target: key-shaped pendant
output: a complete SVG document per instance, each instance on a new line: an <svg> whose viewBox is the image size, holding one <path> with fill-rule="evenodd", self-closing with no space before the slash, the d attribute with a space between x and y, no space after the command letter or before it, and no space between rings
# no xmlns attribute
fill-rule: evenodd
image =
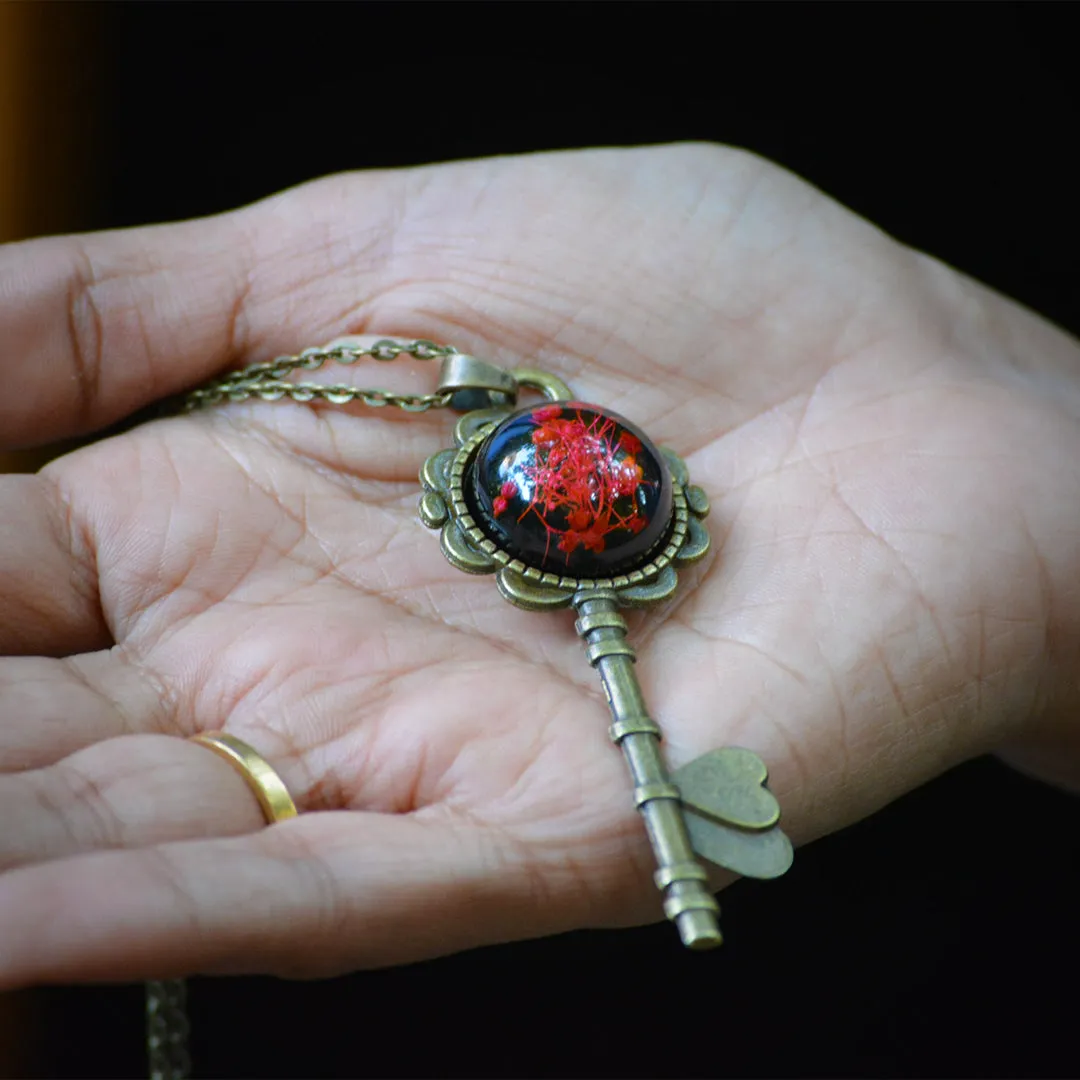
<svg viewBox="0 0 1080 1080"><path fill-rule="evenodd" d="M672 598L677 588L677 568L706 556L710 540L703 522L709 508L704 491L690 483L685 464L672 452L658 449L634 424L601 407L574 401L569 387L551 375L528 368L508 372L459 353L444 360L440 390L454 394L454 407L470 408L455 426L455 447L432 455L421 470L420 518L427 527L441 530L442 551L454 566L473 574L494 573L501 595L521 608L538 612L573 607L589 661L600 676L611 713L610 738L623 752L657 863L655 883L664 896L663 909L688 947L702 950L720 944L719 909L698 856L745 876L769 878L785 873L792 861L792 845L778 827L779 806L765 787L766 767L757 755L740 747L713 750L669 776L659 747L661 731L649 714L635 671L635 655L619 608L645 606ZM539 389L545 400L535 406L514 409L519 388Z"/></svg>

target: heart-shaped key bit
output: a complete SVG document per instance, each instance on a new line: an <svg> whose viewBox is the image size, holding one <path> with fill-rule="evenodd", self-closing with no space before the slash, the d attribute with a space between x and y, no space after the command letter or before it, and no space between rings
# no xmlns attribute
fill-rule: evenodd
<svg viewBox="0 0 1080 1080"><path fill-rule="evenodd" d="M783 875L793 863L793 847L788 837L777 826L764 830L751 831L721 824L714 820L697 814L695 810L684 806L684 816L687 833L694 851L702 858L745 877L760 879L771 879Z"/></svg>
<svg viewBox="0 0 1080 1080"><path fill-rule="evenodd" d="M780 815L778 802L765 787L767 771L763 761L751 751L735 746L712 751L692 761L674 774L673 779L680 792L688 836L695 851L702 858L747 877L766 879L781 876L793 862L793 847L785 834L776 826Z"/></svg>
<svg viewBox="0 0 1080 1080"><path fill-rule="evenodd" d="M744 748L726 747L711 751L692 761L674 773L673 778L680 790L684 805L702 816L743 829L762 830L774 826L780 818L780 808L776 799L764 786L767 779L767 767L758 755Z"/></svg>

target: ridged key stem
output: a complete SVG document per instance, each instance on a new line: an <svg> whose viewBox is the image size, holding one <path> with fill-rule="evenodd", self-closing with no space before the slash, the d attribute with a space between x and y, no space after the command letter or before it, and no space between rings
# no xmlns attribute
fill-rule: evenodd
<svg viewBox="0 0 1080 1080"><path fill-rule="evenodd" d="M684 946L699 950L716 947L723 942L718 923L719 905L707 885L707 876L692 849L683 818L678 788L671 782L659 746L661 731L648 712L635 671L636 654L627 638L627 626L620 613L614 591L595 589L579 591L572 600L578 616L575 628L584 641L590 664L599 672L612 716L610 738L620 747L634 783L635 802L644 821L658 867L653 879L664 895L664 913L676 926Z"/></svg>

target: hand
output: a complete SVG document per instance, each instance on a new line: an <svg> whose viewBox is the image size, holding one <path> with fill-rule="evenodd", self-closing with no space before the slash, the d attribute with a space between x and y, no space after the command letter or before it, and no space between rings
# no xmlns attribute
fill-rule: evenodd
<svg viewBox="0 0 1080 1080"><path fill-rule="evenodd" d="M1070 780L1077 761L1065 723L1076 703L1080 374L1076 343L1010 302L891 240L791 176L743 152L687 146L532 157L329 178L211 221L10 246L0 254L0 317L6 374L0 428L10 446L90 432L225 369L352 333L431 338L504 364L545 367L682 454L711 499L715 555L667 614L649 613L635 629L640 674L674 767L720 744L747 745L766 758L790 836L802 843L853 822L967 757L999 748L1047 778ZM0 930L0 985L233 971L320 976L577 927L626 925L659 917L651 858L619 754L606 742L607 710L567 616L526 614L503 602L491 581L452 570L416 517L418 465L451 440L449 415L258 403L150 423L58 459L38 476L0 478ZM276 766L304 814L268 829L242 780L188 735L221 727L250 742ZM362 384L433 388L433 372L401 363L347 369Z"/></svg>

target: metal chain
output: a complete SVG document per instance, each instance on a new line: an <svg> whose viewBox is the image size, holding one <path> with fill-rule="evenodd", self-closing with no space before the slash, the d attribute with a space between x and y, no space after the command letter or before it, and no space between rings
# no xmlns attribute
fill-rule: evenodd
<svg viewBox="0 0 1080 1080"><path fill-rule="evenodd" d="M150 1080L186 1080L190 1075L191 1064L188 1047L189 1023L186 1011L186 985L183 979L150 981L146 982L146 1030L148 1063Z"/></svg>
<svg viewBox="0 0 1080 1080"><path fill-rule="evenodd" d="M377 389L363 389L346 385L287 381L286 376L295 371L316 371L329 362L350 365L367 356L388 363L404 353L423 361L442 359L458 352L453 346L441 346L424 339L403 343L384 338L369 346L340 345L324 348L311 348L228 373L186 393L179 401L180 411L189 412L229 402L243 402L253 397L270 402L286 398L302 403L318 400L337 405L359 402L371 407L394 406L414 413L447 406L453 395L449 392L416 395ZM186 983L182 980L162 980L146 982L146 1035L150 1080L188 1080L191 1068L188 1041L190 1026L186 1011Z"/></svg>
<svg viewBox="0 0 1080 1080"><path fill-rule="evenodd" d="M404 343L383 339L369 346L340 345L328 348L309 348L296 355L284 356L227 374L187 393L182 400L182 410L187 412L227 402L242 402L254 396L268 402L286 398L303 403L319 400L338 405L359 402L371 407L394 406L410 412L420 412L449 405L451 393L407 394L377 389L364 389L345 385L287 381L286 376L294 371L315 371L328 362L350 365L366 356L388 363L405 353L419 360L441 359L458 352L453 346L441 346L425 339Z"/></svg>

